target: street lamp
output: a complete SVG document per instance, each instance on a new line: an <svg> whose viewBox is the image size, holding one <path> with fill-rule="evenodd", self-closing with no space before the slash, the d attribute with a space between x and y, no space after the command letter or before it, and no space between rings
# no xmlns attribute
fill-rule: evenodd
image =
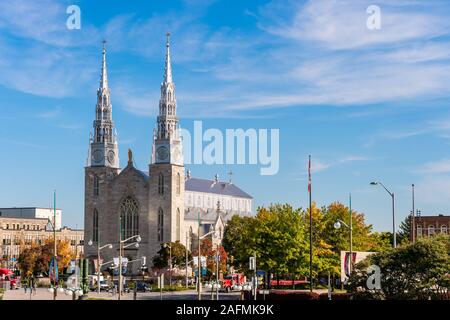
<svg viewBox="0 0 450 320"><path fill-rule="evenodd" d="M101 269L100 256L100 252L101 250L106 248L111 249L113 248L112 244L108 244L101 246L100 245L100 241L97 241L97 293L100 294L100 279ZM91 238L88 243L89 247L93 245L93 242Z"/></svg>
<svg viewBox="0 0 450 320"><path fill-rule="evenodd" d="M136 248L139 248L139 243L141 242L141 238L140 235L135 235L124 240L120 239L122 238L122 234L123 233L119 232L119 291L118 300L122 299L121 298L122 292L122 253L125 248L133 246ZM136 242L132 243L130 243L124 246L124 243L134 239L135 239ZM121 227L121 222L120 225Z"/></svg>
<svg viewBox="0 0 450 320"><path fill-rule="evenodd" d="M392 199L392 214L393 232L393 247L396 248L396 240L395 221L395 198L394 193L389 191L384 185L384 184L378 181L379 182L372 182L369 184L374 185L381 185L391 197Z"/></svg>
<svg viewBox="0 0 450 320"><path fill-rule="evenodd" d="M350 222L350 225L347 224L343 221L339 219L335 222L334 227L335 229L339 229L343 226L342 225L348 229L350 233L350 273L352 270L353 264L353 260L352 241L352 233L353 229L352 226L352 222Z"/></svg>
<svg viewBox="0 0 450 320"><path fill-rule="evenodd" d="M169 248L169 280L169 287L171 287L172 283L172 259L171 246L170 242L168 243L164 243L163 246L165 248Z"/></svg>

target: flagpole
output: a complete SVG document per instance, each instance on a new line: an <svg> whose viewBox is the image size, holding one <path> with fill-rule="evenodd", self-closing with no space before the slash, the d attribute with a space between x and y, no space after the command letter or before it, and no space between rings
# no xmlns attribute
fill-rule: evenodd
<svg viewBox="0 0 450 320"><path fill-rule="evenodd" d="M312 200L311 193L312 195L311 176L311 155L309 155L309 162L308 166L309 182L308 186L309 196L309 206L310 226L310 292L314 291L313 290L312 268L313 249L312 246L312 234L313 230L312 225L313 221L312 216Z"/></svg>
<svg viewBox="0 0 450 320"><path fill-rule="evenodd" d="M56 288L57 284L57 253L56 234L56 190L54 190L54 215L53 226L54 246L54 266L53 264L54 270L54 291L53 300L56 300L57 290Z"/></svg>

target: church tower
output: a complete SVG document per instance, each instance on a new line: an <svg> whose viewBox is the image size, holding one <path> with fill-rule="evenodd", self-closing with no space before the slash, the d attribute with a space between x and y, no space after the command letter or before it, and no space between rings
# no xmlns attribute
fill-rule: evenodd
<svg viewBox="0 0 450 320"><path fill-rule="evenodd" d="M107 74L105 40L103 44L101 74L99 87L97 90L97 101L95 109L95 120L93 121L94 135L91 132L87 162L85 169L85 210L84 237L86 244L90 239L95 243L105 240L106 234L99 231L102 226L110 225L108 203L110 189L109 184L112 179L118 175L120 171L119 166L118 148L117 137L112 116L112 106L110 98L110 90L108 84ZM95 246L89 246L85 245L85 254L88 256L95 253ZM100 236L104 239L100 241Z"/></svg>
<svg viewBox="0 0 450 320"><path fill-rule="evenodd" d="M95 113L95 119L93 124L94 130L94 134L90 139L90 147L87 162L87 167L104 167L119 168L118 146L116 134L112 117L112 105L110 99L110 90L108 84L107 74L105 41L103 41L102 64L100 83L97 93L97 101Z"/></svg>
<svg viewBox="0 0 450 320"><path fill-rule="evenodd" d="M177 114L177 107L175 95L175 86L173 82L170 52L170 34L167 33L165 68L164 76L161 85L161 95L159 103L159 113L153 137L153 142L151 162L149 168L149 198L150 220L152 225L150 229L157 231L151 236L155 247L155 251L159 250L161 243L172 241L183 240L185 236L183 228L184 214L184 194L185 180L182 144L179 131L179 126Z"/></svg>

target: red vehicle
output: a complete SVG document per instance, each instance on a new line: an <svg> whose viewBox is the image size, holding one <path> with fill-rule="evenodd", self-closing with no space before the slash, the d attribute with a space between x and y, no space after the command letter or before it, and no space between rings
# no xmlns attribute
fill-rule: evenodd
<svg viewBox="0 0 450 320"><path fill-rule="evenodd" d="M222 282L222 286L221 290L228 292L231 290L233 290L234 286L238 285L242 285L246 282L246 278L244 274L242 273L237 273L229 275L228 275L223 278Z"/></svg>
<svg viewBox="0 0 450 320"><path fill-rule="evenodd" d="M3 281L9 281L10 283L10 288L13 289L17 289L17 280L14 275L14 273L12 270L5 268L0 268L0 279Z"/></svg>

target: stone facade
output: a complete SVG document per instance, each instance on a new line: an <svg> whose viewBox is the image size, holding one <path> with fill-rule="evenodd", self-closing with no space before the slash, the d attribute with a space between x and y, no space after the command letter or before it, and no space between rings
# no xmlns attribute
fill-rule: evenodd
<svg viewBox="0 0 450 320"><path fill-rule="evenodd" d="M159 103L159 111L153 136L153 144L148 173L138 170L134 165L132 151L128 150L128 165L122 170L114 162L94 161L93 150L108 149L100 143L117 142L114 137L109 136L104 139L97 133L102 132L98 116L99 104L105 105L106 100L108 120L104 126L107 132L115 132L110 95L106 74L106 52L103 48L102 71L102 78L98 92L103 93L97 97L96 118L94 122L94 138L90 142L87 165L85 169L85 256L90 259L97 259L97 247L113 244L113 249L101 249L101 259L105 262L110 262L119 255L119 241L140 235L141 240L139 247L131 246L124 250L123 256L132 261L145 256L151 268L153 258L164 243L179 241L192 249L197 245L198 219L199 213L201 222L200 234L204 234L213 230L217 230L223 233L225 217L244 212L250 213L252 197L233 184L220 182L217 177L213 180L191 178L189 172L185 177L182 143L180 138L175 91L170 60L169 41L167 41L164 78L161 87L161 95ZM220 200L229 201L230 209L226 212L207 207L206 203L199 206L192 203L188 209L187 195L196 196L201 194L208 199L217 200L220 208ZM134 273L141 269L140 262L127 266ZM221 239L215 239L215 244L219 243ZM111 266L105 264L102 269Z"/></svg>

